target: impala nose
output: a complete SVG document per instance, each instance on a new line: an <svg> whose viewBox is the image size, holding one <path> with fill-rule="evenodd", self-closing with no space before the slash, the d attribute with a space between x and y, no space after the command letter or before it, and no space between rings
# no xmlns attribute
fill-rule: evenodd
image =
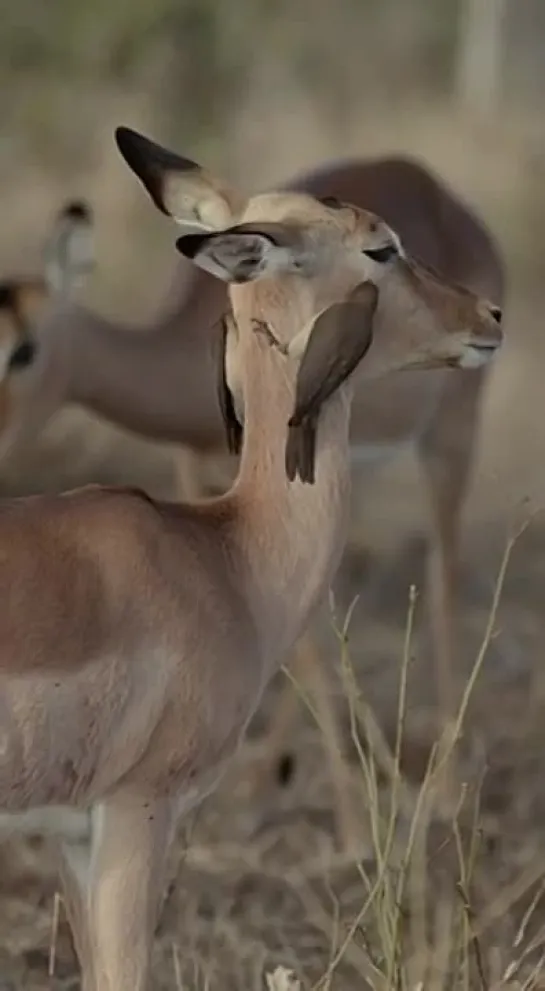
<svg viewBox="0 0 545 991"><path fill-rule="evenodd" d="M500 325L502 324L503 316L503 312L502 308L497 305L493 304L489 304L488 309L490 314L496 323Z"/></svg>

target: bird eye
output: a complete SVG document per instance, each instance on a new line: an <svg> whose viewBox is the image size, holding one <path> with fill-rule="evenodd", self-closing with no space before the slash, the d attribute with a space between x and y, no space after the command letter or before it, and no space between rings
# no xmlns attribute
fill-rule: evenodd
<svg viewBox="0 0 545 991"><path fill-rule="evenodd" d="M338 210L342 209L343 205L340 200L335 197L329 196L325 196L327 197L320 198L320 202L327 207Z"/></svg>
<svg viewBox="0 0 545 991"><path fill-rule="evenodd" d="M363 249L363 253L372 260L381 264L388 262L392 258L399 254L397 246L394 244L390 244L374 249Z"/></svg>

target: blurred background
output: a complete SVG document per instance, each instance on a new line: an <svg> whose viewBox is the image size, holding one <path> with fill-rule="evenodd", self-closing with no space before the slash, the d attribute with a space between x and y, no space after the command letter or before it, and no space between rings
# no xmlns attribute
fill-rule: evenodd
<svg viewBox="0 0 545 991"><path fill-rule="evenodd" d="M407 151L428 164L479 212L500 243L507 265L506 343L487 392L479 454L464 534L463 615L469 669L484 628L502 549L514 521L545 504L545 334L543 324L545 300L545 2L535 0L226 0L0 0L0 274L39 272L42 244L53 217L67 196L87 197L96 211L97 270L86 292L86 302L119 319L142 319L160 305L172 279L174 260L171 230L127 170L114 145L113 130L118 124L130 125L253 190L329 159ZM267 850L268 868L263 873L236 860L238 821L232 807L234 780L244 803L243 759L226 791L210 801L197 829L199 854L179 872L180 892L167 913L159 954L162 987L176 986L172 944L198 965L189 987L260 987L265 964L282 961L315 975L327 957L332 916L328 896L313 887L290 903L281 881L309 849L323 850L323 832L308 833L309 807L327 810L331 797L319 775L320 749L304 719L299 733L308 755L309 794L292 800L293 819ZM545 814L541 793L545 762L542 730L545 683L541 673L545 607L545 534L539 513L516 546L505 586L492 661L482 669L473 716L481 753L496 770L486 822L493 861L481 888L502 921L487 950L502 974L526 904L520 893L499 903L500 892L528 870L522 893L529 900L543 857ZM405 455L362 481L360 558L354 551L345 568L347 593L361 592L373 566L373 592L359 604L354 617L354 659L379 718L389 719L394 707L408 586L421 580L426 513L413 460ZM103 478L141 483L153 494L172 495L172 452L127 435L75 408L61 413L32 450L4 469L0 483L6 491L52 489ZM53 882L41 848L13 842L13 861L0 880L0 987L45 988ZM68 986L75 976L67 935L59 950L57 979ZM359 958L355 952L338 987L352 987ZM422 725L418 680L412 685L414 726ZM231 841L227 867L217 851ZM298 928L293 912L305 913L307 924ZM354 894L354 877L340 887Z"/></svg>
<svg viewBox="0 0 545 991"><path fill-rule="evenodd" d="M92 6L66 0L22 0L16 5L0 0L1 190L0 267L7 274L41 270L41 249L56 210L69 195L87 196L96 210L97 272L88 289L88 301L112 316L143 319L161 304L175 268L170 232L128 172L113 143L113 130L120 122L137 128L254 190L284 179L296 171L333 158L407 151L425 160L479 211L500 242L509 266L509 340L498 367L490 402L494 419L507 413L508 434L498 429L487 439L485 463L494 464L490 486L481 489L488 513L490 499L512 500L524 487L533 493L541 442L533 404L517 402L520 378L537 373L541 351L539 297L545 271L541 243L544 218L545 142L543 48L545 41L545 9L540 0L406 0L337 0L298 0L294 3L237 0L229 5L199 0L94 0ZM87 416L62 416L42 441L62 439L62 462L71 436L78 468L83 458L103 458L118 434L101 426L83 450L78 429L88 426ZM43 462L19 458L15 468L31 486L33 471ZM516 494L503 475L507 442L511 447L509 465L516 465ZM48 471L56 471L56 447L48 448ZM159 461L159 453L137 444L133 449Z"/></svg>

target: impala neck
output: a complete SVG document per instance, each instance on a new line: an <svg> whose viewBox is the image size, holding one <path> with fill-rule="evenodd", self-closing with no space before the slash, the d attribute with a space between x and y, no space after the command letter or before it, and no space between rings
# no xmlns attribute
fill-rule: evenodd
<svg viewBox="0 0 545 991"><path fill-rule="evenodd" d="M67 400L81 405L119 425L147 437L208 448L224 447L224 437L216 395L216 350L219 344L220 319L226 304L224 286L207 276L213 285L209 287L194 283L169 311L142 326L119 325L81 307L70 306L56 318L55 330L64 358Z"/></svg>
<svg viewBox="0 0 545 991"><path fill-rule="evenodd" d="M288 420L293 409L295 366L249 329L242 337L244 377L244 441L239 474L233 493L238 507L237 539L242 548L255 621L262 638L265 657L271 665L296 641L310 614L328 588L335 574L344 544L350 478L348 436L351 389L346 385L323 407L318 430L316 460L316 480L314 485L288 481L285 470L285 451Z"/></svg>

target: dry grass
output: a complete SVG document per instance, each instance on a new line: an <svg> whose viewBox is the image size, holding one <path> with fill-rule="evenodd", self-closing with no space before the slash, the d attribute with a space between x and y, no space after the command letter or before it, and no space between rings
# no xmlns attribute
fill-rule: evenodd
<svg viewBox="0 0 545 991"><path fill-rule="evenodd" d="M302 770L298 786L276 804L276 814L256 823L251 794L244 788L260 741L250 740L224 788L199 811L174 850L171 887L158 931L154 960L156 987L192 991L267 988L277 991L320 991L369 986L373 991L427 989L534 989L544 986L543 844L538 830L545 809L532 809L542 773L529 706L523 734L515 711L503 722L503 704L490 705L492 682L487 664L501 637L511 570L537 522L533 519L510 535L501 560L492 600L482 620L481 644L465 678L461 703L455 722L437 734L410 698L421 657L415 643L419 596L411 585L398 631L400 662L394 666L397 690L387 692L394 708L388 714L362 696L358 658L360 604L350 605L342 622L333 613L333 628L343 679L340 706L344 709L353 794L361 809L361 850L352 855L337 850L332 835L330 783L323 777L320 730L310 722L299 727L298 740ZM74 958L46 856L40 846L15 841L5 855L0 892L1 974L9 988L71 987L76 979ZM510 688L520 705L525 693L515 679Z"/></svg>

